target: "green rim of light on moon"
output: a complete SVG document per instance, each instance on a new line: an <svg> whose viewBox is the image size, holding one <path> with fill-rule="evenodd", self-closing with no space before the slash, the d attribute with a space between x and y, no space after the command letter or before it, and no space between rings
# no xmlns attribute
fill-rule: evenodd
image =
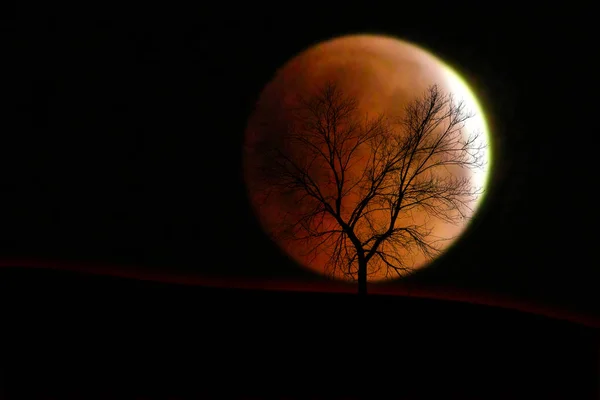
<svg viewBox="0 0 600 400"><path fill-rule="evenodd" d="M478 186L483 189L487 188L490 173L492 165L492 139L490 131L483 108L473 91L465 80L451 67L444 63L446 73L448 77L448 83L451 87L451 91L454 95L458 94L466 101L469 106L474 108L473 112L475 113L476 117L479 121L478 126L483 130L482 137L485 141L486 148L484 151L484 161L485 165L479 176ZM484 199L485 193L477 200L478 204Z"/></svg>

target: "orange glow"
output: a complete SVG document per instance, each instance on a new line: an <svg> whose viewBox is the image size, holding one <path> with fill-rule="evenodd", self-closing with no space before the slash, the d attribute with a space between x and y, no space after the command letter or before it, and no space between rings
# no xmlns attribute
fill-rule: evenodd
<svg viewBox="0 0 600 400"><path fill-rule="evenodd" d="M415 46L391 38L366 36L345 37L324 42L301 53L281 68L261 93L255 113L248 122L246 138L248 144L254 143L262 134L259 119L268 118L272 124L283 127L290 118L288 109L296 106L296 96L320 88L328 80L335 80L346 94L358 98L361 115L375 116L379 113L397 117L407 103L425 92L428 86L436 84L446 93L452 93L453 84L448 77L448 68L433 56ZM263 207L257 207L266 201L253 184L257 179L256 170L257 160L256 155L246 154L245 165L246 181L256 212L266 231L271 232L284 216L299 212L301 204L296 199L290 200L272 195ZM299 263L321 274L326 273L325 265L330 256L324 248L312 253L316 241L306 243L276 239L278 245ZM441 249L447 248L465 227L467 222L457 225L436 220L432 225L432 237L448 239L440 244ZM404 256L416 268L426 266L428 259L417 251L405 252ZM418 224L424 222L427 215L415 213L405 217ZM350 195L345 200L351 210L358 201L358 197ZM467 172L457 167L446 173L467 177ZM368 278L371 282L385 279L384 271ZM381 222L387 220L388 211L380 212L376 219ZM355 171L361 171L364 165L355 164ZM335 225L331 217L327 222ZM342 274L336 274L336 278L343 278ZM361 232L359 228L357 232L360 238Z"/></svg>

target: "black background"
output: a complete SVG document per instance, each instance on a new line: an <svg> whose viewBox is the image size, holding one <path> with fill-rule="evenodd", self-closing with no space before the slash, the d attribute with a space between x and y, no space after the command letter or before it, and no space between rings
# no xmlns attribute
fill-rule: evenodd
<svg viewBox="0 0 600 400"><path fill-rule="evenodd" d="M321 280L293 264L265 237L250 209L243 184L241 158L245 122L262 87L285 61L313 43L341 34L365 32L397 35L431 50L463 74L481 98L493 133L493 170L485 203L462 240L445 257L410 278L410 282L499 293L600 316L596 238L595 182L596 88L593 27L590 10L560 7L529 10L497 3L479 6L452 4L394 5L376 2L354 6L344 4L216 5L98 8L94 6L18 8L5 19L2 37L3 58L1 155L0 244L4 304L16 319L7 321L7 326L22 326L40 344L30 354L50 348L47 361L62 357L51 340L61 342L69 355L78 353L67 333L82 320L92 338L107 338L89 323L116 327L109 340L112 359L83 358L80 362L95 371L80 387L88 393L131 383L125 371L112 380L99 373L101 362L120 363L123 333L147 354L169 347L157 332L174 327L164 340L194 347L194 355L202 354L202 343L226 337L215 333L202 337L202 323L220 332L239 331L231 340L254 348L241 360L261 359L255 343L263 343L264 353L279 354L296 346L268 347L285 336L290 344L310 338L313 358L327 351L335 336L352 350L335 353L335 380L356 380L341 373L348 364L360 366L358 344L348 338L371 326L351 297L273 294L219 292L154 284L10 267L13 260L30 260L32 266L48 261L81 264L94 262L109 275L119 271L154 271L166 276L182 273L226 279ZM524 378L507 375L503 393L515 393L520 384L539 391L542 380L562 390L576 386L592 394L597 348L592 333L547 326L550 322L525 322L509 313L497 317L512 333L487 327L482 309L469 309L453 322L464 327L456 335L464 349L444 353L432 343L451 334L442 330L453 318L423 324L419 312L447 317L447 308L408 302L401 307L415 314L404 319L394 300L369 305L371 311L404 326L419 326L417 332L405 337L398 349L415 340L427 355L414 350L407 359L419 361L421 379L435 360L464 359L489 393L510 355ZM42 363L45 367L15 369L4 381L43 391L46 386L31 383L57 369ZM368 341L394 347L393 328L376 325ZM304 321L303 330L289 328L287 335L265 335L277 326L281 314L287 322ZM131 356L131 371L143 365L155 365L156 377L167 372L165 364ZM192 373L179 378L189 383L199 379L198 365L173 369ZM444 376L455 383L461 374L446 372L433 372L427 386ZM135 388L151 387L152 378L140 373ZM481 346L497 356L473 361ZM471 361L493 366L488 376L471 365ZM261 311L255 320L242 320L254 306ZM150 336L154 345L142 346L137 336ZM246 324L263 328L262 333L248 334ZM284 356L276 362L298 366L308 360L290 363ZM72 384L48 378L63 390ZM15 322L24 315L33 315L25 325ZM186 311L152 313L161 307ZM493 341L506 340L503 353ZM62 376L81 370L71 365ZM546 359L552 346L555 358ZM95 348L84 340L83 348Z"/></svg>

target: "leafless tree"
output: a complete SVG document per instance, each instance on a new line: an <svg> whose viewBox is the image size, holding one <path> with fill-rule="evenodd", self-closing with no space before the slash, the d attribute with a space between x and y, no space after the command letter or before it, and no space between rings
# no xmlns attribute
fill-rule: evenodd
<svg viewBox="0 0 600 400"><path fill-rule="evenodd" d="M331 274L342 274L358 282L358 294L366 294L368 275L384 273L401 276L413 269L409 255L416 251L433 258L440 250L440 239L432 235L431 222L440 221L456 224L471 215L470 204L480 193L480 189L471 184L469 175L458 171L483 167L483 141L478 140L479 132L465 134L465 122L473 116L462 102L455 102L451 94L444 94L436 84L403 108L398 117L360 115L359 100L345 94L335 82L329 82L312 95L299 97L296 107L277 123L268 118L263 121L261 139L254 143L253 151L260 156L258 175L265 195L276 195L289 202L288 210L273 234L283 240L307 241L315 253L328 253L326 269ZM417 214L428 218L414 218Z"/></svg>

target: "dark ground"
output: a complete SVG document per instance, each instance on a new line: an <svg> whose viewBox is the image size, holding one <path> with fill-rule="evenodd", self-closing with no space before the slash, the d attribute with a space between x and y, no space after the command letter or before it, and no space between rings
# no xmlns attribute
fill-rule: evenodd
<svg viewBox="0 0 600 400"><path fill-rule="evenodd" d="M466 304L413 298L373 296L362 302L354 295L294 293L202 288L104 277L100 278L64 272L4 268L0 271L2 284L3 348L3 398L171 398L184 397L207 398L263 398L269 395L292 398L462 398L597 399L599 364L598 332L590 328L515 311Z"/></svg>

